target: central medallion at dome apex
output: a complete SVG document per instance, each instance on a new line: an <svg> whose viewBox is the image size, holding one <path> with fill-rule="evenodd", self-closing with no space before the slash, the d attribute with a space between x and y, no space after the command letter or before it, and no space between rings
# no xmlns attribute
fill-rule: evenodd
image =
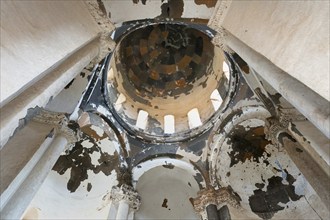
<svg viewBox="0 0 330 220"><path fill-rule="evenodd" d="M188 92L193 88L193 84L199 79L212 71L211 65L214 54L214 49L210 37L198 30L185 25L160 23L135 30L126 36L120 43L120 71L126 75L131 85L142 95L163 97L179 95Z"/></svg>

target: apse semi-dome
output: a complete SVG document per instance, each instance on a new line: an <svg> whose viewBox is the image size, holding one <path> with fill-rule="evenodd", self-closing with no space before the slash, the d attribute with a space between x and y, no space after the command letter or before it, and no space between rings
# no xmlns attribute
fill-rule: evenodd
<svg viewBox="0 0 330 220"><path fill-rule="evenodd" d="M188 24L171 22L152 23L127 31L118 43L109 66L108 75L109 104L126 128L139 133L146 138L163 138L167 140L176 140L186 138L205 130L218 113L225 108L228 103L234 80L230 76L230 63L221 49L216 47L212 43L212 30L203 25L197 26L192 26Z"/></svg>

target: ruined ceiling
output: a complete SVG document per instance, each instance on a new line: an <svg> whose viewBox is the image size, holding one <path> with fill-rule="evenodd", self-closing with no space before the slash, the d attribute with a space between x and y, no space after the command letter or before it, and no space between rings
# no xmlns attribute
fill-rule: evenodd
<svg viewBox="0 0 330 220"><path fill-rule="evenodd" d="M132 32L120 42L120 57L117 65L121 65L122 67L117 66L117 70L128 75L128 79L141 96L174 96L188 91L193 88L191 85L203 76L211 73L207 68L214 56L214 50L209 37L202 32L184 25L164 23L160 24L150 25Z"/></svg>
<svg viewBox="0 0 330 220"><path fill-rule="evenodd" d="M142 203L141 208L136 214L136 219L153 218L198 218L197 213L192 213L194 202L198 191L211 188L227 190L222 199L228 205L233 218L264 219L302 218L309 219L321 219L318 212L314 209L320 200L311 186L290 158L284 149L271 142L265 132L267 119L273 115L271 110L245 80L243 74L250 74L248 65L237 54L229 55L211 43L213 35L212 30L198 21L193 24L195 18L208 19L203 13L214 8L216 1L142 1L132 1L98 1L101 9L117 26L117 47L89 74L90 81L81 99L80 112L80 126L83 133L82 139L71 149L61 155L46 182L33 202L31 206L41 207L44 213L42 217L58 218L65 216L40 202L45 198L51 201L58 201L66 197L67 201L56 205L64 209L67 204L76 203L81 211L77 213L75 209L67 210L67 216L82 218L106 218L111 202L110 190L112 186L126 184L134 186L140 194ZM188 112L194 108L198 109L201 124L190 128ZM164 132L166 115L173 115L175 119L175 131L169 134ZM117 13L115 8L123 5L127 4L127 18L135 18L128 22ZM145 127L136 126L141 109L148 113L145 121ZM221 102L217 109L213 107L211 93L218 91ZM128 15L134 7L146 7L144 11L135 11L132 15ZM192 13L199 7L205 7L201 14ZM51 186L58 182L57 189L52 191ZM157 6L157 11L147 11L148 6L152 9ZM70 84L65 92L70 93ZM191 3L195 6L186 9ZM124 30L119 29L122 24Z"/></svg>

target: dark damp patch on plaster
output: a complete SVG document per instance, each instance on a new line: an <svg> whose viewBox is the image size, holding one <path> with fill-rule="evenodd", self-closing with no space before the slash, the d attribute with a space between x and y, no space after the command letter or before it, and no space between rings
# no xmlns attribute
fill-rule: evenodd
<svg viewBox="0 0 330 220"><path fill-rule="evenodd" d="M270 164L268 160L266 159L265 160L264 158L263 163L265 163L267 167L269 164Z"/></svg>
<svg viewBox="0 0 330 220"><path fill-rule="evenodd" d="M181 18L183 13L184 7L184 1L182 0L168 0L168 2L161 5L161 15L158 17L165 18L163 17L174 18Z"/></svg>
<svg viewBox="0 0 330 220"><path fill-rule="evenodd" d="M206 77L206 79L197 86L202 86L202 88L206 88L208 79L208 77Z"/></svg>
<svg viewBox="0 0 330 220"><path fill-rule="evenodd" d="M282 96L280 93L276 93L273 95L269 94L269 95L274 103L276 104L274 105L280 105L281 104L280 99Z"/></svg>
<svg viewBox="0 0 330 220"><path fill-rule="evenodd" d="M191 196L189 199L189 200L192 205L193 207L194 205L194 200Z"/></svg>
<svg viewBox="0 0 330 220"><path fill-rule="evenodd" d="M196 173L196 175L194 175L194 178L199 185L201 186L201 183L204 182L204 178L203 177L200 173Z"/></svg>
<svg viewBox="0 0 330 220"><path fill-rule="evenodd" d="M88 179L88 170L92 171L96 174L102 171L108 177L113 171L118 169L119 161L119 157L116 151L113 156L107 153L108 152L103 152L101 148L97 145L93 139L88 137L87 135L83 135L83 139L75 144L71 151L69 151L67 155L61 155L52 169L62 176L67 170L71 168L70 173L70 178L67 184L67 189L71 192L75 192L80 185L84 180ZM97 165L92 164L91 155L94 152L100 152L100 157ZM92 147L87 148L83 146L83 142L88 142L92 143Z"/></svg>
<svg viewBox="0 0 330 220"><path fill-rule="evenodd" d="M291 123L291 128L290 129L295 133L302 137L304 142L308 142L306 143L310 144L310 140L309 142L305 137L297 128L295 124Z"/></svg>
<svg viewBox="0 0 330 220"><path fill-rule="evenodd" d="M66 89L70 88L70 87L73 83L75 79L73 79L63 88Z"/></svg>
<svg viewBox="0 0 330 220"><path fill-rule="evenodd" d="M235 199L237 202L241 202L242 200L238 193L234 191L230 185L227 187L228 190Z"/></svg>
<svg viewBox="0 0 330 220"><path fill-rule="evenodd" d="M121 167L117 173L118 186L120 186L124 184L131 186L133 186L132 183L133 181L132 174L131 170L126 168L127 167Z"/></svg>
<svg viewBox="0 0 330 220"><path fill-rule="evenodd" d="M229 172L227 172L226 175L228 177L232 174Z"/></svg>
<svg viewBox="0 0 330 220"><path fill-rule="evenodd" d="M286 132L283 132L278 135L278 139L280 143L280 145L281 143L283 147L284 145L284 138L286 138L295 143L296 142L297 142L291 135Z"/></svg>
<svg viewBox="0 0 330 220"><path fill-rule="evenodd" d="M189 147L185 149L189 150L187 151L193 152L197 155L198 152L202 152L203 150L206 146L206 140L204 138L200 138L198 141L198 138L195 142L195 140L187 146Z"/></svg>
<svg viewBox="0 0 330 220"><path fill-rule="evenodd" d="M89 126L85 126L81 128L82 133L83 132L92 138L96 141L102 140L103 139L107 137L107 135L102 129L103 135L101 136L99 136L95 130L91 128L93 127L90 125Z"/></svg>
<svg viewBox="0 0 330 220"><path fill-rule="evenodd" d="M248 65L239 55L235 53L233 56L236 62L240 68L245 74L249 74L250 72L249 66Z"/></svg>
<svg viewBox="0 0 330 220"><path fill-rule="evenodd" d="M90 81L91 77L92 77L93 73L91 73L87 76L87 80Z"/></svg>
<svg viewBox="0 0 330 220"><path fill-rule="evenodd" d="M154 134L160 135L164 134L164 131L161 124L158 120L154 118L149 116L148 120L147 131L147 132L152 133L156 133Z"/></svg>
<svg viewBox="0 0 330 220"><path fill-rule="evenodd" d="M195 4L198 5L205 5L209 8L211 8L215 7L215 6L217 2L217 0L194 0Z"/></svg>
<svg viewBox="0 0 330 220"><path fill-rule="evenodd" d="M303 137L303 134L297 129L296 125L291 123L291 130L293 131L300 136Z"/></svg>
<svg viewBox="0 0 330 220"><path fill-rule="evenodd" d="M170 169L174 169L175 166L171 163L167 163L166 161L166 164L162 165L164 168Z"/></svg>
<svg viewBox="0 0 330 220"><path fill-rule="evenodd" d="M263 175L261 175L261 179L265 184L265 178L264 180Z"/></svg>
<svg viewBox="0 0 330 220"><path fill-rule="evenodd" d="M140 0L132 0L134 4L138 4ZM141 0L142 4L145 5L146 5L146 0Z"/></svg>
<svg viewBox="0 0 330 220"><path fill-rule="evenodd" d="M266 146L272 142L266 140L263 126L257 126L259 127L250 128L247 132L244 126L238 125L231 132L227 144L231 144L233 150L227 154L231 157L231 162L230 167L231 167L240 162L244 163L247 160L251 160L258 163L266 161L262 160L259 159L265 156L269 157L271 155L265 151ZM270 163L266 163L266 165L268 164Z"/></svg>
<svg viewBox="0 0 330 220"><path fill-rule="evenodd" d="M240 76L239 81L236 85L232 85L238 88L230 93L232 93L233 94L228 94L228 96L232 96L233 98L233 100L229 103L229 107L233 107L234 106L240 101L246 99L253 99L255 98L255 94L247 84L243 77L241 77Z"/></svg>
<svg viewBox="0 0 330 220"><path fill-rule="evenodd" d="M92 184L90 183L88 183L87 186L87 191L90 192L92 188Z"/></svg>
<svg viewBox="0 0 330 220"><path fill-rule="evenodd" d="M167 202L168 202L167 198L164 198L162 205L163 208L168 208L168 206Z"/></svg>
<svg viewBox="0 0 330 220"><path fill-rule="evenodd" d="M266 96L261 90L260 88L257 88L254 90L256 94L263 103L267 109L272 115L276 115L276 110L274 105L271 99Z"/></svg>
<svg viewBox="0 0 330 220"><path fill-rule="evenodd" d="M264 188L265 184L263 183L256 183L255 186L259 189L260 189Z"/></svg>
<svg viewBox="0 0 330 220"><path fill-rule="evenodd" d="M278 205L280 203L286 204L290 201L297 201L303 196L295 194L295 188L292 184L296 181L293 176L286 170L283 171L287 174L286 182L287 180L288 184L283 184L283 178L278 176L274 176L268 179L267 191L262 191L260 187L263 186L257 187L260 189L254 190L254 195L249 197L249 204L252 211L260 217L264 219L269 219L273 217L275 213L283 209L286 208Z"/></svg>
<svg viewBox="0 0 330 220"><path fill-rule="evenodd" d="M107 16L106 8L105 7L102 1L103 0L97 0L97 1L99 8L103 14L103 15Z"/></svg>

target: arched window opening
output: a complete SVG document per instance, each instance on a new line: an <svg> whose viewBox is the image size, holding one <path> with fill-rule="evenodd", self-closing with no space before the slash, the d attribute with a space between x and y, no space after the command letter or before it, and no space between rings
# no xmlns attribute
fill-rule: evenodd
<svg viewBox="0 0 330 220"><path fill-rule="evenodd" d="M165 115L164 118L164 133L168 134L172 134L175 133L175 117L172 115Z"/></svg>
<svg viewBox="0 0 330 220"><path fill-rule="evenodd" d="M220 107L223 101L218 90L216 88L211 94L210 98L215 111L217 111Z"/></svg>
<svg viewBox="0 0 330 220"><path fill-rule="evenodd" d="M193 108L195 109L190 110L187 115L188 115L188 120L189 128L191 129L201 126L202 124L200 117L199 112L197 108Z"/></svg>
<svg viewBox="0 0 330 220"><path fill-rule="evenodd" d="M116 111L119 111L122 107L122 105L125 101L126 103L126 96L123 94L121 92L118 98L115 103L114 108L115 106Z"/></svg>
<svg viewBox="0 0 330 220"><path fill-rule="evenodd" d="M148 120L148 114L149 116L148 112L144 111L145 110L140 110L138 114L137 120L136 123L136 127L137 127L143 130L146 128Z"/></svg>

